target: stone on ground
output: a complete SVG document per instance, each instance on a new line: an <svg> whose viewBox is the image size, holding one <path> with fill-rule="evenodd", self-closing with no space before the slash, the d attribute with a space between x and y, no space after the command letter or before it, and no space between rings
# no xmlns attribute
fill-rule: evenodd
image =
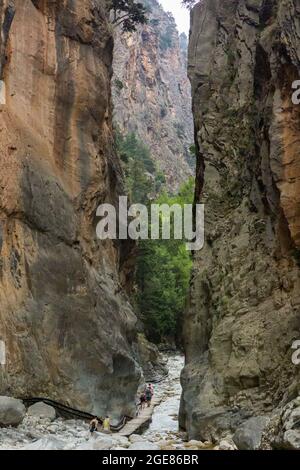
<svg viewBox="0 0 300 470"><path fill-rule="evenodd" d="M136 434L132 434L129 438L129 441L132 443L140 442L146 440L140 435Z"/></svg>
<svg viewBox="0 0 300 470"><path fill-rule="evenodd" d="M56 412L54 408L53 407L48 405L43 402L38 402L28 408L28 415L45 419L50 419L51 421L55 420L56 416Z"/></svg>
<svg viewBox="0 0 300 470"><path fill-rule="evenodd" d="M295 430L289 429L291 430L286 431L283 436L283 443L282 447L285 449L290 450L300 450L300 430Z"/></svg>
<svg viewBox="0 0 300 470"><path fill-rule="evenodd" d="M263 433L269 421L267 417L260 416L258 417L254 417L249 419L240 425L233 436L233 440L239 450L258 450L260 447Z"/></svg>
<svg viewBox="0 0 300 470"><path fill-rule="evenodd" d="M89 442L92 441L92 448L95 450L109 450L114 446L115 442L113 438L109 436L105 435L98 435L101 433L97 433L97 435L96 439L92 438L91 438Z"/></svg>
<svg viewBox="0 0 300 470"><path fill-rule="evenodd" d="M5 426L16 426L20 424L23 420L25 416L26 412L25 406L22 401L11 397L1 396L0 399L0 425Z"/></svg>

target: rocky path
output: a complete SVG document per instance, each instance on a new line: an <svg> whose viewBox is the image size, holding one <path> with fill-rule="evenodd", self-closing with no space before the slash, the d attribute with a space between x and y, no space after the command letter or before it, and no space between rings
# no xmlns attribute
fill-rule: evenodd
<svg viewBox="0 0 300 470"><path fill-rule="evenodd" d="M187 434L178 431L178 414L181 392L180 375L183 365L183 357L179 355L168 356L169 375L161 383L156 385L154 399L151 408L144 410L138 417L127 424L120 433L111 434L95 433L94 437L90 437L87 423L80 420L65 420L61 418L55 419L48 410L48 416L43 417L27 414L20 425L16 428L10 427L0 428L0 449L15 450L105 450L110 449L123 450L127 449L134 450L164 450L197 449L211 447L210 443L202 443L194 441L187 442ZM146 430L141 431L149 424Z"/></svg>

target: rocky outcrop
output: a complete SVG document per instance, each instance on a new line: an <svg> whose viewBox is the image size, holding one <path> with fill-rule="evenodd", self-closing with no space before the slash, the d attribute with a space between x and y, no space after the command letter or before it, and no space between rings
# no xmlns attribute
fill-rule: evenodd
<svg viewBox="0 0 300 470"><path fill-rule="evenodd" d="M197 200L206 203L206 242L204 250L195 254L189 306L185 318L184 330L186 357L186 364L182 377L181 426L186 428L192 438L208 438L235 430L244 420L254 416L266 416L299 394L299 368L292 363L292 342L300 336L300 278L299 274L300 232L300 157L299 153L300 133L300 107L292 104L292 82L300 77L300 12L297 0L204 0L193 9L189 57L189 74L191 78L198 158L197 169Z"/></svg>
<svg viewBox="0 0 300 470"><path fill-rule="evenodd" d="M170 13L166 13L156 0L143 0L151 10L148 24L138 28L136 33L128 35L117 31L114 58L113 96L114 108L114 121L117 127L122 134L133 132L149 147L153 159L166 178L167 188L176 191L181 183L193 174L194 158L188 150L194 139L194 132L191 109L191 99L190 86L187 76L186 64L187 60L187 39L185 34L178 35L174 19Z"/></svg>
<svg viewBox="0 0 300 470"><path fill-rule="evenodd" d="M115 417L133 413L134 400L140 373L133 351L136 320L125 293L130 273L127 263L130 247L125 244L97 241L95 231L97 206L103 202L115 203L123 187L121 169L113 147L110 90L110 84L113 41L107 22L103 1L0 0L1 38L0 42L2 91L3 95L0 116L0 337L6 343L6 366L0 369L0 390L2 394L24 397L48 397L100 415L108 412Z"/></svg>

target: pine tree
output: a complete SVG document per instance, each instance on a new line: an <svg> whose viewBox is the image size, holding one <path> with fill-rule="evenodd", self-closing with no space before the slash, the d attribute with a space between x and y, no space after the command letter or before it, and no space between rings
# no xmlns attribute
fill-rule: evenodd
<svg viewBox="0 0 300 470"><path fill-rule="evenodd" d="M116 26L122 26L124 32L132 32L136 31L136 26L139 24L146 24L148 20L147 21L147 16L148 10L143 4L134 0L107 0L107 5L108 9L112 12L112 24Z"/></svg>

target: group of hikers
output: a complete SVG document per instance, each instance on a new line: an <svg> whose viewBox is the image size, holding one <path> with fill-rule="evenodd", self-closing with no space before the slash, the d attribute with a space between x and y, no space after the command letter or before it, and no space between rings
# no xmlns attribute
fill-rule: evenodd
<svg viewBox="0 0 300 470"><path fill-rule="evenodd" d="M107 416L102 420L98 419L100 418L95 417L90 423L90 434L92 435L96 432L100 431L106 433L110 433L111 431L110 419L109 416ZM101 424L102 421L102 426Z"/></svg>
<svg viewBox="0 0 300 470"><path fill-rule="evenodd" d="M94 433L100 431L106 433L110 433L111 431L110 417L106 416L103 420L96 417L90 421L90 435L94 435ZM148 384L140 396L139 401L137 405L137 413L142 410L146 407L150 407L151 403L154 393L154 388L152 384Z"/></svg>
<svg viewBox="0 0 300 470"><path fill-rule="evenodd" d="M151 403L154 393L154 388L152 384L148 384L148 385L145 389L140 396L138 406L142 411L146 406L149 407L150 407Z"/></svg>

